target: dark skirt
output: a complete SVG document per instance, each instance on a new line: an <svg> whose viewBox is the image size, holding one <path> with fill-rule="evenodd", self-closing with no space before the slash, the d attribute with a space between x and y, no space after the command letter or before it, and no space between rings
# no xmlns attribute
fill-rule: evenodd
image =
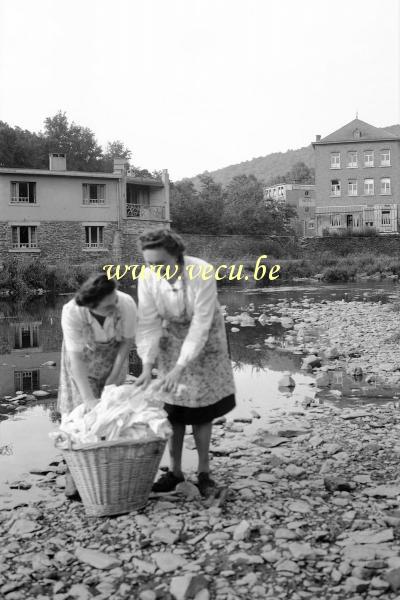
<svg viewBox="0 0 400 600"><path fill-rule="evenodd" d="M189 407L164 403L164 408L168 415L169 421L173 424L197 425L211 422L215 419L224 415L231 411L235 406L235 394L230 394L213 404L203 407Z"/></svg>

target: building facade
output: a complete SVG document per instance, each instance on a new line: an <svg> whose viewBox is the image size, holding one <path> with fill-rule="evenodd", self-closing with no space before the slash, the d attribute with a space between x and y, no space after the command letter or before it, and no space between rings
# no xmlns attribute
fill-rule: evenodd
<svg viewBox="0 0 400 600"><path fill-rule="evenodd" d="M49 264L56 264L61 261L73 264L111 260L130 262L138 262L137 241L139 234L146 229L164 226L169 228L169 178L166 169L160 178L135 178L124 159L114 159L114 173L87 173L67 170L65 154L51 154L48 170L0 168L0 261L9 256L28 257L39 257Z"/></svg>
<svg viewBox="0 0 400 600"><path fill-rule="evenodd" d="M394 126L389 129L377 128L356 118L340 129L322 139L319 135L313 145L315 152L315 227L316 235L322 236L326 233L346 231L362 231L373 229L380 233L399 233L400 177L400 126Z"/></svg>
<svg viewBox="0 0 400 600"><path fill-rule="evenodd" d="M311 184L285 183L281 183L264 189L264 200L269 201L286 204L293 207L296 211L297 216L292 219L291 225L299 236L307 237L314 236L315 226L315 186Z"/></svg>

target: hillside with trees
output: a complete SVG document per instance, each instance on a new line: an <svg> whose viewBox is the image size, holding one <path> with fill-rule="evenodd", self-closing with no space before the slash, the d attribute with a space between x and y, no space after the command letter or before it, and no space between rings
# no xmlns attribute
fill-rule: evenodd
<svg viewBox="0 0 400 600"><path fill-rule="evenodd" d="M262 181L272 185L270 182L279 182L279 178L290 171L298 163L303 163L310 169L314 169L315 165L313 149L311 145L297 149L290 149L285 152L278 152L260 157L212 171L206 171L205 173L213 178L215 182L225 186L235 177L241 175L253 175ZM400 124L383 127L383 128L400 137ZM190 178L194 183L197 188L200 184L199 175Z"/></svg>

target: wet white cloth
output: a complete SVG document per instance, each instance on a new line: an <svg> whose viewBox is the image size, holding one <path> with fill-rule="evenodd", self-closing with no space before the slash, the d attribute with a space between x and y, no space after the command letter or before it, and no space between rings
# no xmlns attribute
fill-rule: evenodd
<svg viewBox="0 0 400 600"><path fill-rule="evenodd" d="M115 325L115 319L111 316L107 316L102 327L87 307L82 307L77 305L74 298L63 306L61 320L64 343L67 351L82 352L88 341L85 333L87 324L90 324L94 337L94 341L99 342L107 342L116 336ZM137 309L136 304L132 297L125 293L117 290L118 304L118 308L121 318L120 327L123 339L130 339L134 337L136 331Z"/></svg>
<svg viewBox="0 0 400 600"><path fill-rule="evenodd" d="M126 384L119 386L111 385L105 387L99 402L92 410L85 412L85 404L80 404L71 412L62 416L60 430L49 434L59 448L67 449L71 441L72 446L124 439L135 441L144 441L156 438L167 439L171 433L171 427L163 407L165 396L159 389L159 382L154 381L145 391L130 384Z"/></svg>
<svg viewBox="0 0 400 600"><path fill-rule="evenodd" d="M177 317L186 310L191 322L188 332L183 342L177 362L180 366L185 366L198 356L207 341L217 305L217 289L215 277L206 270L209 279L205 280L198 276L190 279L188 267L192 269L194 275L198 275L200 269L213 268L208 263L196 257L184 256L184 268L185 286L182 280L178 280L172 285L165 279L161 279L147 267L145 277L138 280L138 327L136 339L138 353L144 363L154 363L157 357L159 349L159 342L162 335L162 322L170 317Z"/></svg>

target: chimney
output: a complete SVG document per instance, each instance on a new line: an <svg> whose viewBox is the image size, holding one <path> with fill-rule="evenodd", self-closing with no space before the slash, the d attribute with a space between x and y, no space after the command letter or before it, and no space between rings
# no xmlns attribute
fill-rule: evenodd
<svg viewBox="0 0 400 600"><path fill-rule="evenodd" d="M129 163L126 158L114 158L113 161L113 172L116 174L122 174L126 173L129 167Z"/></svg>
<svg viewBox="0 0 400 600"><path fill-rule="evenodd" d="M52 153L50 154L49 155L49 170L52 171L66 171L66 157L65 153Z"/></svg>
<svg viewBox="0 0 400 600"><path fill-rule="evenodd" d="M316 142L319 142L321 139L321 135L317 134L316 137Z"/></svg>

